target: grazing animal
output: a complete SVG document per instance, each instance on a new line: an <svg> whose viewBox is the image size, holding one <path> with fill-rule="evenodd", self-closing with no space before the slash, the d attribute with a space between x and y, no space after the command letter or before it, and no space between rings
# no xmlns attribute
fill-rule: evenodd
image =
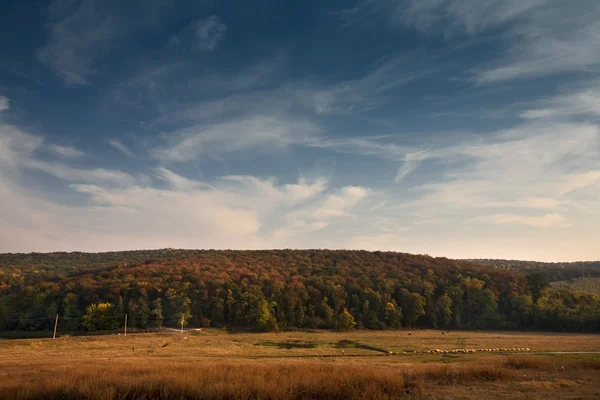
<svg viewBox="0 0 600 400"><path fill-rule="evenodd" d="M408 333L408 336L411 336L412 334L413 333Z"/></svg>
<svg viewBox="0 0 600 400"><path fill-rule="evenodd" d="M445 336L445 332L441 332L443 336L444 334Z"/></svg>

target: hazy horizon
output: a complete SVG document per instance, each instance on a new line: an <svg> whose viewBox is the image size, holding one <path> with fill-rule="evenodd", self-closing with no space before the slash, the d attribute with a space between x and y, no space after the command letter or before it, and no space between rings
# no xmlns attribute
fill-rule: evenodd
<svg viewBox="0 0 600 400"><path fill-rule="evenodd" d="M564 260L552 261L521 259L482 257L475 257L455 258L439 255L420 253L409 253L399 250L378 250L350 249L338 248L334 249L326 248L293 248L295 249L279 248L245 249L241 248L232 249L224 248L172 248L166 247L164 248L151 248L129 249L115 250L91 251L68 250L70 251L28 252L0 252L0 255L5 254L41 254L64 253L102 254L109 253L130 252L172 250L173 251L238 251L242 252L249 251L283 251L287 250L298 251L352 251L381 252L399 253L429 256L435 258L445 258L457 260L499 260L525 262L558 263L576 263L580 262L584 263L597 262L600 260Z"/></svg>
<svg viewBox="0 0 600 400"><path fill-rule="evenodd" d="M562 262L600 259L600 7L592 0L489 0L373 0L310 2L294 5L268 0L253 4L242 2L135 0L126 4L113 0L56 0L48 5L21 3L0 4L0 41L3 51L0 80L0 252L117 251L134 248L355 249L405 252L457 259L484 258Z"/></svg>

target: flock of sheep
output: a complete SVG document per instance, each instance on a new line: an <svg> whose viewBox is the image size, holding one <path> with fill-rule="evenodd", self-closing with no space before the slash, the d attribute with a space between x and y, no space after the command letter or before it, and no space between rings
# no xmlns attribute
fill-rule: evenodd
<svg viewBox="0 0 600 400"><path fill-rule="evenodd" d="M435 353L445 354L448 353L464 353L487 352L504 352L529 351L529 348L481 348L477 349L462 349L446 350L434 349L427 351L428 354Z"/></svg>
<svg viewBox="0 0 600 400"><path fill-rule="evenodd" d="M466 349L463 348L459 349L447 350L435 349L423 351L403 351L402 354L441 354L464 353L462 354L481 352L505 352L528 351L531 349L527 348L488 348L470 349ZM390 351L389 354L399 354Z"/></svg>

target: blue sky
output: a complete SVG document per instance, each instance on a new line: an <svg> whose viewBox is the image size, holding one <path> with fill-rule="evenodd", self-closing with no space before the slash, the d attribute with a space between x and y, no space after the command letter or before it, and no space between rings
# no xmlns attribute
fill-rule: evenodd
<svg viewBox="0 0 600 400"><path fill-rule="evenodd" d="M341 248L400 251L458 258L508 258L556 261L600 259L600 9L594 0L384 0L279 2L131 0L61 0L53 2L0 2L0 252L97 251L150 248Z"/></svg>

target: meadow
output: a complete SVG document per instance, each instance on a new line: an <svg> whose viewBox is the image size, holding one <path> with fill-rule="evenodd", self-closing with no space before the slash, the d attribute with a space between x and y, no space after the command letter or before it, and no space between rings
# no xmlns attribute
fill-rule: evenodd
<svg viewBox="0 0 600 400"><path fill-rule="evenodd" d="M542 333L416 330L412 331L355 331L345 332L323 331L266 333L228 333L214 328L199 331L143 333L123 335L88 336L9 340L0 340L0 398L15 399L198 399L318 399L322 398L355 399L432 398L436 399L501 398L565 398L591 399L600 397L600 354L583 353L600 350L600 335ZM581 352L565 354L536 354L545 352Z"/></svg>

